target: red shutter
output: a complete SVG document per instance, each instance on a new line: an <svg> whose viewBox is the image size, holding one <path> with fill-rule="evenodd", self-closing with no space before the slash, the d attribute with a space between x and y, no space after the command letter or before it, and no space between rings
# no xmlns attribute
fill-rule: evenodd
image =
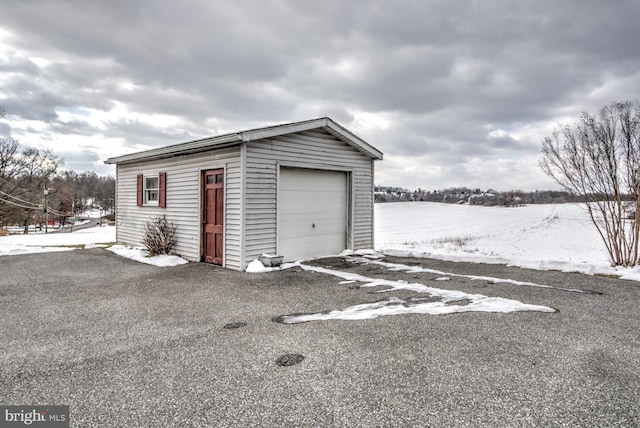
<svg viewBox="0 0 640 428"><path fill-rule="evenodd" d="M141 174L137 175L137 206L142 206L143 204L143 176L144 175Z"/></svg>
<svg viewBox="0 0 640 428"><path fill-rule="evenodd" d="M159 207L161 208L165 208L166 206L166 172L160 172L159 175Z"/></svg>

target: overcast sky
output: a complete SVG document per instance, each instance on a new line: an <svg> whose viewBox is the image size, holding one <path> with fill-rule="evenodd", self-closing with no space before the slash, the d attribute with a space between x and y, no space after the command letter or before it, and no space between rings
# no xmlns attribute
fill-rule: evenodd
<svg viewBox="0 0 640 428"><path fill-rule="evenodd" d="M385 159L376 165L376 184L435 190L453 186L528 190L558 188L539 169L541 141L559 123L572 123L584 109L593 112L610 102L640 99L640 1L565 0L391 1L277 1L151 0L73 1L3 0L0 12L0 102L9 113L0 123L0 135L11 136L26 145L52 148L71 170L115 174L115 167L102 164L106 158L233 131L328 116L385 153Z"/></svg>

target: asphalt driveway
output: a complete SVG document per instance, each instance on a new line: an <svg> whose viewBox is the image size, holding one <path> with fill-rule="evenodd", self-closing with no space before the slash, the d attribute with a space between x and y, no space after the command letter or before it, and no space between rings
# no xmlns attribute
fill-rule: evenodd
<svg viewBox="0 0 640 428"><path fill-rule="evenodd" d="M586 275L534 271L508 267L409 259L386 259L464 275L483 275L591 291L579 293L458 277L436 283L434 273L393 271L378 265L345 263L341 258L319 260L313 264L378 278L389 278L549 306L558 312L466 313L447 315L396 315L358 321L317 321L287 326L272 320L283 315L333 310L379 299L372 288L344 284L335 276L295 268L264 274L238 273L202 263L162 268L132 262L101 249L0 257L0 404L29 404L70 405L72 426L369 426L640 426L640 284ZM305 357L298 365L280 366L275 360L290 353Z"/></svg>

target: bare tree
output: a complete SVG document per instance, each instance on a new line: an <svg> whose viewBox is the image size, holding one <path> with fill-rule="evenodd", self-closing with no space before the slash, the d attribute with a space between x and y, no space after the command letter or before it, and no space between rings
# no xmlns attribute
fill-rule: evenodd
<svg viewBox="0 0 640 428"><path fill-rule="evenodd" d="M17 140L9 137L0 137L0 178L6 179L15 177L17 175L22 171L19 155L19 144Z"/></svg>
<svg viewBox="0 0 640 428"><path fill-rule="evenodd" d="M0 137L0 224L5 227L9 221L13 219L22 212L25 206L35 206L25 200L22 189L19 188L16 182L16 178L23 172L23 166L21 160L18 141L8 137Z"/></svg>
<svg viewBox="0 0 640 428"><path fill-rule="evenodd" d="M30 222L34 220L33 215L42 212L43 190L49 185L50 181L56 174L63 161L48 149L41 150L27 147L20 153L18 141L9 138L0 138L0 222L4 225L10 223L22 223L27 234Z"/></svg>
<svg viewBox="0 0 640 428"><path fill-rule="evenodd" d="M636 266L639 262L640 207L640 104L636 102L615 102L601 109L597 116L584 112L574 125L559 125L551 136L544 139L542 146L543 159L539 164L543 171L568 191L583 198L590 216L606 246L612 266Z"/></svg>
<svg viewBox="0 0 640 428"><path fill-rule="evenodd" d="M55 175L64 162L63 159L59 158L49 149L39 149L28 147L23 150L21 161L24 171L18 178L18 182L21 188L26 189L32 194L42 194L43 190L48 188L50 181ZM30 212L26 211L24 217L24 233L27 234L30 220Z"/></svg>

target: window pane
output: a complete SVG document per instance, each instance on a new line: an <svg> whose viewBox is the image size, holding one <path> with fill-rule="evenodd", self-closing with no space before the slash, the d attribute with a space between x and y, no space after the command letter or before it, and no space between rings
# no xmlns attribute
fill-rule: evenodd
<svg viewBox="0 0 640 428"><path fill-rule="evenodd" d="M208 175L206 178L206 184L213 184L214 182L214 177L212 175Z"/></svg>
<svg viewBox="0 0 640 428"><path fill-rule="evenodd" d="M158 191L156 190L147 190L147 201L158 201Z"/></svg>
<svg viewBox="0 0 640 428"><path fill-rule="evenodd" d="M144 186L148 189L157 189L158 187L158 177L146 177L146 186Z"/></svg>
<svg viewBox="0 0 640 428"><path fill-rule="evenodd" d="M217 174L216 177L216 183L223 183L224 179L224 175L222 174Z"/></svg>

